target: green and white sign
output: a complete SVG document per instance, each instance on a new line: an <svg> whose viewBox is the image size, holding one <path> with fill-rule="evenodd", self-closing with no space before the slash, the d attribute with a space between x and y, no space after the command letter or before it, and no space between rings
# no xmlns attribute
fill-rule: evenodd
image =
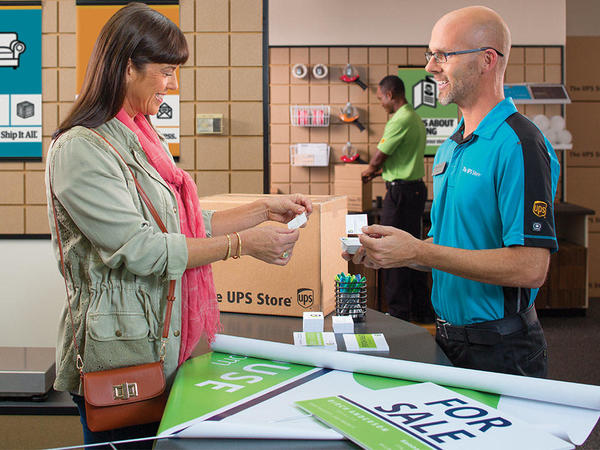
<svg viewBox="0 0 600 450"><path fill-rule="evenodd" d="M329 426L339 431L351 440L365 448L404 449L426 450L431 448L404 431L388 423L374 414L353 403L342 396L336 396L310 400L300 401L296 404L309 413L317 417Z"/></svg>
<svg viewBox="0 0 600 450"><path fill-rule="evenodd" d="M407 101L414 106L416 112L421 116L427 132L427 145L425 151L425 155L435 155L437 149L452 133L458 124L458 109L456 104L441 105L437 99L437 85L429 73L423 69L415 68L399 68L398 75L404 83L405 87Z"/></svg>
<svg viewBox="0 0 600 450"><path fill-rule="evenodd" d="M219 413L253 399L256 394L261 393L265 394L282 383L286 383L316 369L311 367L294 364L274 362L253 358L217 353L213 352L190 360L180 367L170 395L160 427L159 432L181 425L193 420L213 420Z"/></svg>
<svg viewBox="0 0 600 450"><path fill-rule="evenodd" d="M414 385L387 389L368 394L340 395L295 402L299 406L365 449L424 450L428 449L445 450L499 448L526 448L530 450L572 449L574 446L551 434L535 428L496 409L433 383L423 383Z"/></svg>
<svg viewBox="0 0 600 450"><path fill-rule="evenodd" d="M400 421L410 436L435 434L433 425L427 427L422 425L436 420L428 420L424 413L438 414L425 409L423 402L441 399L439 386L429 383L418 383L401 379L314 367L295 363L213 352L190 360L181 366L174 382L159 430L160 435L196 438L252 438L341 440L346 432L339 427L328 426L298 407L295 403L316 399L343 396L357 407L362 408L371 430L381 420L390 424L390 420ZM470 421L496 417L520 419L522 423L535 424L527 429L535 436L537 426L552 425L553 431L579 445L584 442L598 420L598 412L594 410L456 388L442 391L488 413L479 417L471 417ZM416 408L404 407L390 416L374 408L379 406L387 411L393 410L395 403L411 403ZM327 352L327 362L331 361L340 352ZM369 417L364 408L370 409L370 414L379 414L378 420ZM474 425L466 423L466 430L474 434ZM416 394L407 388L422 386ZM537 448L523 444L511 448ZM323 352L305 347L304 352ZM418 424L428 433L418 433ZM486 444L477 448L493 448ZM549 446L545 448L571 448Z"/></svg>

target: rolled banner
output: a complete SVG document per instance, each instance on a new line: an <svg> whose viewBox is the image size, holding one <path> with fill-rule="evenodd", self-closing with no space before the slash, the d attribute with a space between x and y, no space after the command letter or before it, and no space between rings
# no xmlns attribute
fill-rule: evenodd
<svg viewBox="0 0 600 450"><path fill-rule="evenodd" d="M313 366L421 382L431 382L442 385L476 390L526 399L584 408L600 410L600 386L520 376L453 367L367 355L300 347L289 344L218 334L211 346L213 351Z"/></svg>

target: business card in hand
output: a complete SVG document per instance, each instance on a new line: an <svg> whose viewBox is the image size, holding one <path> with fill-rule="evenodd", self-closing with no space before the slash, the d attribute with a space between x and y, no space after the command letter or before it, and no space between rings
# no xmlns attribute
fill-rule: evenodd
<svg viewBox="0 0 600 450"><path fill-rule="evenodd" d="M304 213L298 215L287 224L289 230L290 229L296 229L300 227L306 223L307 221L307 217L305 212L302 212Z"/></svg>
<svg viewBox="0 0 600 450"><path fill-rule="evenodd" d="M361 245L360 241L358 237L342 237L340 238L342 245L342 250L347 252L350 254L355 254L361 246Z"/></svg>
<svg viewBox="0 0 600 450"><path fill-rule="evenodd" d="M362 228L368 226L368 221L367 214L347 214L346 217L346 235L355 235L362 234Z"/></svg>

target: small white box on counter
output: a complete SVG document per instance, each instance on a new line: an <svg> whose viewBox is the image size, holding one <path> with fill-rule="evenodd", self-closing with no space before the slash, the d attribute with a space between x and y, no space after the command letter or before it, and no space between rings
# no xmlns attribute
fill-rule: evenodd
<svg viewBox="0 0 600 450"><path fill-rule="evenodd" d="M332 324L334 333L341 333L354 334L354 322L351 316L332 316Z"/></svg>
<svg viewBox="0 0 600 450"><path fill-rule="evenodd" d="M303 312L303 332L322 332L324 328L324 319L323 312Z"/></svg>

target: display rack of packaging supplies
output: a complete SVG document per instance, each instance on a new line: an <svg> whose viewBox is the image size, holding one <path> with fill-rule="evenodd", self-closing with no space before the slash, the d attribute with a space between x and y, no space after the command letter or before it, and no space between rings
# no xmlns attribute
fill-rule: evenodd
<svg viewBox="0 0 600 450"><path fill-rule="evenodd" d="M298 143L290 146L290 160L292 166L329 166L330 149L329 145L325 143Z"/></svg>
<svg viewBox="0 0 600 450"><path fill-rule="evenodd" d="M325 127L329 126L330 114L330 107L327 105L309 106L311 105L290 105L290 118L293 126L314 127Z"/></svg>

